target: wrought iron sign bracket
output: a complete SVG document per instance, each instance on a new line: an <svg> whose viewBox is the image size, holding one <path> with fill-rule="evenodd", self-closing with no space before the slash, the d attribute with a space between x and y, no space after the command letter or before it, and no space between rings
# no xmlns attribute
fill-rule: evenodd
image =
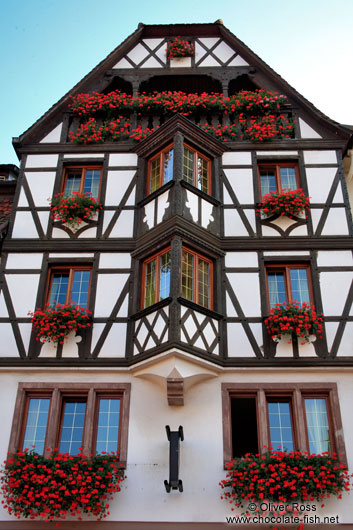
<svg viewBox="0 0 353 530"><path fill-rule="evenodd" d="M176 431L171 431L169 424L164 428L166 428L167 437L170 444L169 463L169 482L165 479L164 483L167 493L170 493L171 489L175 490L179 489L179 492L183 492L183 487L182 480L179 479L179 468L180 446L180 441L184 441L183 427L179 425L179 429Z"/></svg>

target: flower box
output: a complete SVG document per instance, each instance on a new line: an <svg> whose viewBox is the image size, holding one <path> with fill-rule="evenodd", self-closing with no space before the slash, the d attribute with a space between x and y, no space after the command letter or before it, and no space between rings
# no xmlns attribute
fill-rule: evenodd
<svg viewBox="0 0 353 530"><path fill-rule="evenodd" d="M191 67L191 57L179 57L181 58L176 58L170 59L170 65L172 68Z"/></svg>
<svg viewBox="0 0 353 530"><path fill-rule="evenodd" d="M295 190L291 190L273 191L263 196L262 201L258 206L256 213L260 216L270 217L271 216L286 216L291 219L299 216L307 209L309 209L309 198L304 193L302 189L299 188Z"/></svg>
<svg viewBox="0 0 353 530"><path fill-rule="evenodd" d="M169 42L167 46L167 58L170 59L186 57L190 57L194 56L195 50L194 45L190 42L186 40L182 40L180 37L176 37L173 41Z"/></svg>
<svg viewBox="0 0 353 530"><path fill-rule="evenodd" d="M322 315L318 315L313 304L302 303L301 306L296 300L283 303L278 303L272 308L269 316L265 321L265 325L268 332L273 340L278 341L284 335L293 334L302 339L306 342L310 342L310 335L321 336L323 329L323 320Z"/></svg>
<svg viewBox="0 0 353 530"><path fill-rule="evenodd" d="M32 317L32 324L36 331L36 339L40 342L52 342L55 344L63 344L66 337L73 331L77 331L91 326L89 312L78 306L72 303L63 305L57 303L53 306L48 306L43 310L39 308L34 312L27 313Z"/></svg>
<svg viewBox="0 0 353 530"><path fill-rule="evenodd" d="M310 454L297 451L286 452L269 450L266 454L247 454L243 457L234 459L226 464L227 474L226 479L221 481L220 486L225 490L221 498L238 507L250 508L248 515L257 515L265 512L282 517L285 513L299 516L307 510L309 501L319 501L321 506L323 499L333 496L341 498L341 492L350 490L350 478L346 466L339 462L338 456L334 453ZM303 521L297 528L304 528ZM282 507L278 511L278 506Z"/></svg>
<svg viewBox="0 0 353 530"><path fill-rule="evenodd" d="M68 516L73 516L78 520L82 519L81 514L92 514L98 521L110 514L108 501L112 494L120 491L120 484L124 477L123 471L118 469L119 456L114 454L92 456L88 457L82 454L75 456L54 451L45 457L27 449L8 457L1 471L1 488L4 499L3 504L10 514L18 518L41 519L47 522L55 520L64 520Z"/></svg>
<svg viewBox="0 0 353 530"><path fill-rule="evenodd" d="M63 193L56 194L51 201L51 218L55 221L59 221L67 225L72 229L78 229L82 223L93 218L97 211L102 208L101 204L92 197L91 193L85 192L84 193L78 192L73 192L72 196L68 197Z"/></svg>

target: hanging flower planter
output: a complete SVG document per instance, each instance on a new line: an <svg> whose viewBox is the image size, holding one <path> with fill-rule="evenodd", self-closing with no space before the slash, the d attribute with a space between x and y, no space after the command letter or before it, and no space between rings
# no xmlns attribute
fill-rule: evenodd
<svg viewBox="0 0 353 530"><path fill-rule="evenodd" d="M176 37L173 41L169 42L167 46L167 58L170 59L177 58L190 57L194 56L195 51L194 46L192 43L186 40L182 40L180 37Z"/></svg>
<svg viewBox="0 0 353 530"><path fill-rule="evenodd" d="M286 514L300 516L307 508L307 504L300 509L300 505L309 501L319 501L321 506L323 500L332 496L341 497L341 493L350 490L350 479L346 466L340 463L336 454L324 453L320 455L304 453L298 451L284 452L271 450L265 454L247 454L243 457L232 460L226 464L227 474L226 479L220 482L220 486L225 490L221 497L236 507L247 508L252 503L251 512L246 515L263 515L267 511L271 516L273 528L278 515L282 525ZM304 528L303 521L297 528ZM276 506L280 505L281 509L276 511Z"/></svg>
<svg viewBox="0 0 353 530"><path fill-rule="evenodd" d="M57 303L54 307L48 305L44 310L39 308L34 312L27 313L32 317L32 323L37 333L36 340L42 343L47 342L52 342L55 344L64 344L64 339L73 331L77 331L91 326L90 319L90 312L86 311L82 308L72 303L63 305Z"/></svg>
<svg viewBox="0 0 353 530"><path fill-rule="evenodd" d="M120 484L124 478L124 472L118 469L119 456L114 454L93 456L87 457L82 454L73 456L55 451L45 457L25 448L25 450L7 458L1 471L1 488L4 499L3 504L10 514L18 518L41 519L47 522L55 520L63 520L69 515L81 520L81 514L92 514L98 521L109 515L109 500L111 495L120 491Z"/></svg>
<svg viewBox="0 0 353 530"><path fill-rule="evenodd" d="M262 201L258 206L256 211L257 215L269 217L272 216L286 216L289 218L297 217L310 207L309 198L305 195L303 190L299 188L295 190L282 190L281 192L273 191L263 196Z"/></svg>
<svg viewBox="0 0 353 530"><path fill-rule="evenodd" d="M293 334L302 339L306 342L310 342L309 337L312 335L321 336L323 329L323 320L322 315L318 315L315 309L314 305L305 303L305 301L301 306L296 300L283 303L277 303L275 307L271 309L270 315L265 321L265 325L268 332L273 340L278 340L284 335Z"/></svg>
<svg viewBox="0 0 353 530"><path fill-rule="evenodd" d="M98 210L102 208L101 204L92 197L91 193L85 192L84 193L78 192L73 192L72 196L68 197L63 193L56 194L51 201L51 218L55 221L59 221L67 225L73 229L77 229L82 222L90 220Z"/></svg>

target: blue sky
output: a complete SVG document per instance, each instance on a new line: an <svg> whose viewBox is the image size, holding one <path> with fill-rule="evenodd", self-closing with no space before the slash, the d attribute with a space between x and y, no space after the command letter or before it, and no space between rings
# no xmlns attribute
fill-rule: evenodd
<svg viewBox="0 0 353 530"><path fill-rule="evenodd" d="M319 109L333 119L346 124L353 124L353 108L351 101L353 82L352 52L353 48L353 33L351 28L353 17L353 0L208 0L179 0L175 2L138 0L129 2L121 0L0 0L0 13L2 25L0 36L0 63L2 75L0 86L0 163L19 163L11 143L13 137L19 136L130 34L136 29L139 22L146 24L212 22L220 18L230 30Z"/></svg>

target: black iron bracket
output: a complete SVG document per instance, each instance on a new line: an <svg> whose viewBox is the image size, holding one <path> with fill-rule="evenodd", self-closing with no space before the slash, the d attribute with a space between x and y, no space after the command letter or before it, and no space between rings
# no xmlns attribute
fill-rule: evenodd
<svg viewBox="0 0 353 530"><path fill-rule="evenodd" d="M179 492L183 492L183 487L182 480L179 479L179 470L180 448L180 441L184 440L183 426L179 426L178 431L171 431L169 425L166 425L166 430L168 441L170 442L169 465L169 483L166 479L164 483L167 493L170 493L171 489L175 490L179 490Z"/></svg>

